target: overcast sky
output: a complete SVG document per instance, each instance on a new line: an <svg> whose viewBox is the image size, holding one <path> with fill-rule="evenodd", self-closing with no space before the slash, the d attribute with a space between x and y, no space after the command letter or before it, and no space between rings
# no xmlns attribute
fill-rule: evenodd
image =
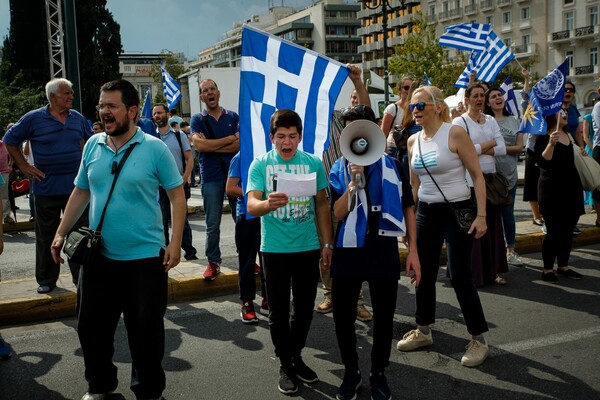
<svg viewBox="0 0 600 400"><path fill-rule="evenodd" d="M107 0L107 7L121 27L121 36L124 52L159 52L164 49L184 52L189 59L196 59L198 51L208 47L221 38L223 34L232 28L234 22L247 20L253 15L262 15L268 13L269 0L121 0ZM3 39L7 35L10 22L9 0L0 0L0 34ZM275 6L285 5L301 9L313 4L316 0L272 0Z"/></svg>

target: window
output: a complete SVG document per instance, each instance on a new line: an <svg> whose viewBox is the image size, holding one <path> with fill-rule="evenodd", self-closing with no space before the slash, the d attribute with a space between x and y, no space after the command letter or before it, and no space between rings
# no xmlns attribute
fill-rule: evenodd
<svg viewBox="0 0 600 400"><path fill-rule="evenodd" d="M435 16L435 4L429 6L429 14L431 17Z"/></svg>
<svg viewBox="0 0 600 400"><path fill-rule="evenodd" d="M489 26L493 27L494 25L494 16L492 15L488 16L485 16L485 20L484 18L485 24L491 25Z"/></svg>
<svg viewBox="0 0 600 400"><path fill-rule="evenodd" d="M521 9L521 20L529 20L530 18L530 9L529 7L525 7Z"/></svg>
<svg viewBox="0 0 600 400"><path fill-rule="evenodd" d="M565 52L565 58L567 58L568 62L568 68L573 68L573 51L571 50L569 50Z"/></svg>
<svg viewBox="0 0 600 400"><path fill-rule="evenodd" d="M502 39L505 45L509 48L511 48L512 44L512 39L511 37L507 37Z"/></svg>
<svg viewBox="0 0 600 400"><path fill-rule="evenodd" d="M512 22L512 14L509 10L509 12L504 12L503 15L503 24L511 24Z"/></svg>
<svg viewBox="0 0 600 400"><path fill-rule="evenodd" d="M598 25L599 21L598 14L598 6L593 6L588 9L589 21L589 25L593 26Z"/></svg>
<svg viewBox="0 0 600 400"><path fill-rule="evenodd" d="M531 35L529 34L527 34L522 36L521 40L523 51L529 53L530 51L531 39Z"/></svg>
<svg viewBox="0 0 600 400"><path fill-rule="evenodd" d="M569 11L564 14L565 25L565 29L568 30L573 30L574 28L574 13L573 11Z"/></svg>
<svg viewBox="0 0 600 400"><path fill-rule="evenodd" d="M598 65L598 49L597 47L593 47L589 49L589 65L596 66L594 65Z"/></svg>

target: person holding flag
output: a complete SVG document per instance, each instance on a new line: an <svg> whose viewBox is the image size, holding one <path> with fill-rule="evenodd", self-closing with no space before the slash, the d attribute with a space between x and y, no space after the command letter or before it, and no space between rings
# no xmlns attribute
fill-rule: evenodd
<svg viewBox="0 0 600 400"><path fill-rule="evenodd" d="M577 146L566 131L567 121L567 114L561 109L558 113L552 114L545 118L547 133L536 136L534 151L537 162L540 168L540 176L538 184L538 200L541 212L544 218L547 232L542 244L543 270L541 276L542 280L552 283L558 283L558 275L572 279L581 279L582 275L570 268L568 264L572 247L573 231L580 216L585 213L583 202L583 188L574 163L574 153L573 146ZM554 273L554 264L556 260L559 268ZM582 152L586 150L577 149Z"/></svg>

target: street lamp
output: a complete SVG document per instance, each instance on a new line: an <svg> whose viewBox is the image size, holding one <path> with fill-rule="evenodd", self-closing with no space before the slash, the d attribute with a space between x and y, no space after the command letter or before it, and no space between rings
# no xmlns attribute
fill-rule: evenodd
<svg viewBox="0 0 600 400"><path fill-rule="evenodd" d="M375 0L358 0L366 9L375 10L381 6L382 12L383 49L384 51L384 95L385 105L389 104L389 82L388 59L387 32L387 20L388 22L387 13L389 11L401 10L405 9L405 0L399 0L401 6L397 7L392 7L389 0L379 0L375 5Z"/></svg>

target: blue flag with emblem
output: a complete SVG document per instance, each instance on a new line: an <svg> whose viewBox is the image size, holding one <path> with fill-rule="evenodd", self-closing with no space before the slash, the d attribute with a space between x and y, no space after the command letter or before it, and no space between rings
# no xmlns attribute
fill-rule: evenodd
<svg viewBox="0 0 600 400"><path fill-rule="evenodd" d="M519 131L535 134L546 134L547 126L544 118L561 110L567 74L567 58L563 63L549 74L533 86L531 90L529 104L524 113Z"/></svg>
<svg viewBox="0 0 600 400"><path fill-rule="evenodd" d="M167 106L169 110L172 110L178 103L181 99L182 95L180 86L177 82L169 73L165 68L163 63L161 61L161 69L162 79L163 83L164 95L167 101Z"/></svg>
<svg viewBox="0 0 600 400"><path fill-rule="evenodd" d="M329 127L335 104L342 87L349 74L349 70L345 65L305 48L247 25L242 27L242 42L239 103L242 182L245 190L249 165L254 158L267 152L271 149L269 124L271 116L277 109L291 109L299 114L303 122L302 140L298 148L321 158L329 143Z"/></svg>

